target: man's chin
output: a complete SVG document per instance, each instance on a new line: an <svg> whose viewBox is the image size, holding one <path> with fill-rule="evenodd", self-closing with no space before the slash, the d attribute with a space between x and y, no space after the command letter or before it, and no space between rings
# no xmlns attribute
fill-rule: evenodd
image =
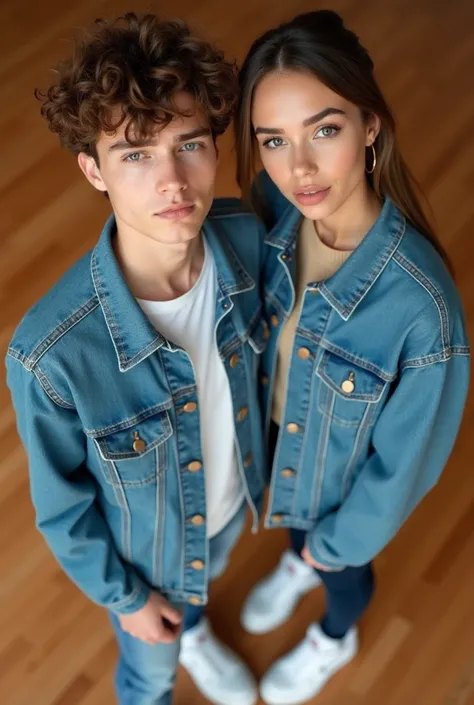
<svg viewBox="0 0 474 705"><path fill-rule="evenodd" d="M177 244L189 242L193 240L200 235L202 224L201 220L193 222L187 222L171 223L166 227L154 228L152 233L150 233L153 239L164 244Z"/></svg>

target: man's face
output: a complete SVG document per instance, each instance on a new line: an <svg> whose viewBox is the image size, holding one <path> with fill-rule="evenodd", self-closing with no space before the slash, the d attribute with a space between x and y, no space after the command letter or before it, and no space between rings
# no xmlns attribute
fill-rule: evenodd
<svg viewBox="0 0 474 705"><path fill-rule="evenodd" d="M213 198L217 164L217 154L208 119L193 97L184 92L176 94L175 99L178 108L189 113L189 117L176 118L166 127L157 129L154 135L147 141L139 146L131 146L125 139L126 122L113 134L102 133L96 145L100 167L92 157L80 154L78 160L81 168L89 180L97 189L108 193L117 222L119 231L126 230L162 243L175 244L188 241L197 236L211 206Z"/></svg>

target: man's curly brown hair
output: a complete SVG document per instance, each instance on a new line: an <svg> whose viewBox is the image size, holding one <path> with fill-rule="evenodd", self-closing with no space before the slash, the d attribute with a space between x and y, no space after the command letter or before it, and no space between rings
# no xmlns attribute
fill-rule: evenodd
<svg viewBox="0 0 474 705"><path fill-rule="evenodd" d="M193 96L207 114L214 138L223 133L231 121L238 93L235 62L226 61L222 53L209 43L192 35L184 21L161 21L152 14L140 15L128 13L112 21L97 20L92 28L76 46L74 56L57 66L58 82L43 93L36 89L35 95L42 103L41 113L48 123L50 130L58 135L62 145L76 155L83 152L97 159L96 143L101 132L112 133L126 121L126 139L132 144L149 138L156 129L168 125L173 118L186 115L179 111L174 101L176 91L184 91Z"/></svg>

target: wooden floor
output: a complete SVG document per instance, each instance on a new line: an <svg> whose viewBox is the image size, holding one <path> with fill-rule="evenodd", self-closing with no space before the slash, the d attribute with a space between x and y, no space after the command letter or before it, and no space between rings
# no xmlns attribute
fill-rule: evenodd
<svg viewBox="0 0 474 705"><path fill-rule="evenodd" d="M460 437L442 481L376 563L379 591L361 626L362 647L359 658L329 684L317 701L321 705L474 705L474 536L473 397L471 393ZM85 181L71 156L61 151L39 116L32 89L48 82L48 69L70 49L70 32L100 16L110 16L131 8L121 0L1 0L0 9L0 203L0 350L2 357L20 315L97 239L108 205ZM430 197L440 234L453 260L464 299L472 340L474 331L474 3L470 0L333 0L320 6L339 10L373 54L381 83L398 117L400 138L408 161ZM105 705L113 703L112 676L116 652L104 612L87 601L62 575L36 531L28 491L25 457L17 437L8 392L4 384L0 386L0 595L0 705ZM250 637L239 628L238 613L250 586L274 566L286 542L285 533L278 531L253 537L247 533L237 549L229 573L214 586L209 611L218 634L243 655L258 678L271 662L301 638L308 623L321 615L324 601L320 591L307 596L290 622L269 637ZM296 12L316 8L320 3L308 0L241 0L235 4L212 0L161 0L159 7L166 16L181 16L240 59L256 33ZM218 194L235 193L230 135L224 137ZM185 673L179 673L175 704L205 704ZM155 6L149 3L134 2L134 10Z"/></svg>

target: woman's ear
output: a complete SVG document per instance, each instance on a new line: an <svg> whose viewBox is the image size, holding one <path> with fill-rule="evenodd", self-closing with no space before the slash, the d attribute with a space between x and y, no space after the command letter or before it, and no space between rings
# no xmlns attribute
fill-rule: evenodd
<svg viewBox="0 0 474 705"><path fill-rule="evenodd" d="M374 143L380 131L381 125L381 121L378 115L373 113L368 116L366 123L366 146L369 147Z"/></svg>

